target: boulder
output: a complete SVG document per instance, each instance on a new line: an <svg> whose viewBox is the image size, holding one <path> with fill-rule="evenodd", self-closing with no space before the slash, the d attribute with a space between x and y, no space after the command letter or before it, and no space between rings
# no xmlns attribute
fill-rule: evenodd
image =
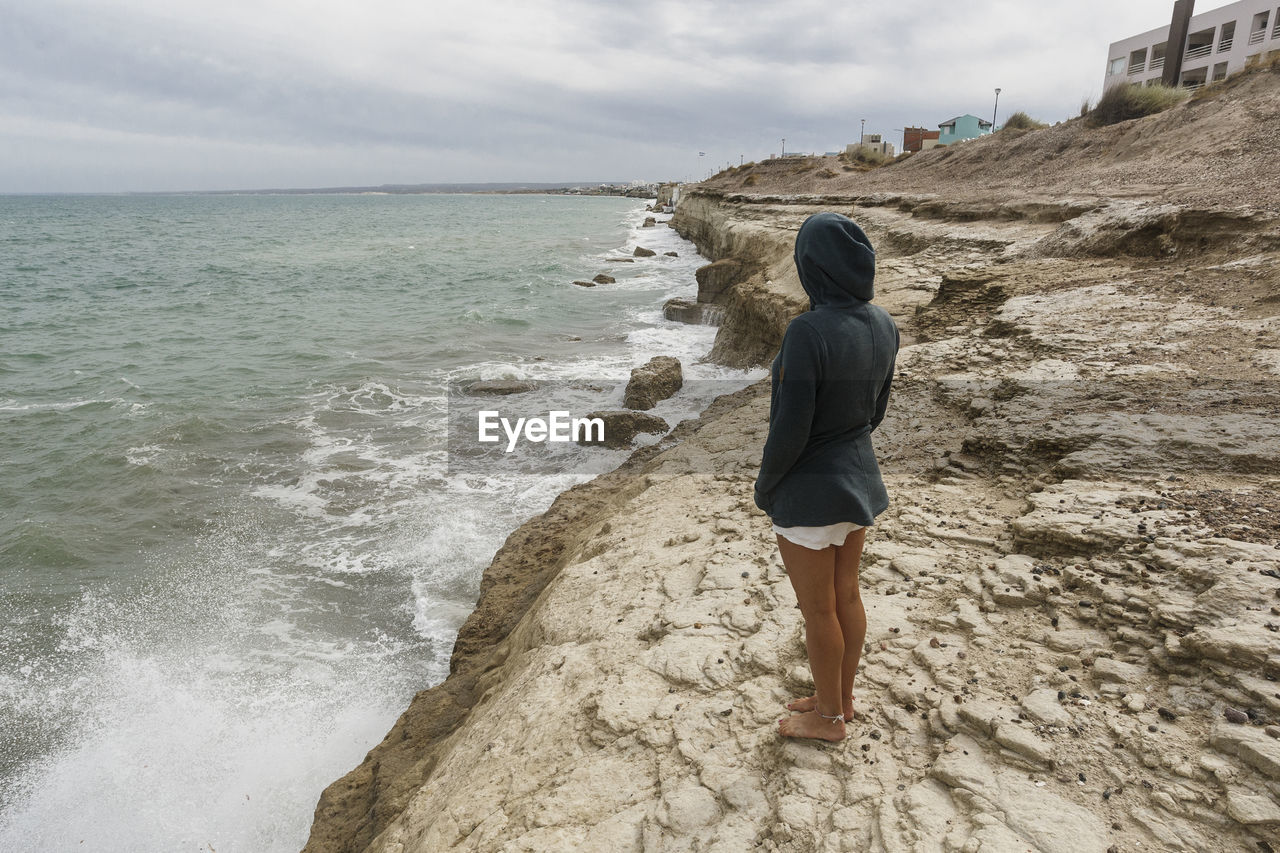
<svg viewBox="0 0 1280 853"><path fill-rule="evenodd" d="M724 309L718 306L694 302L683 298L673 298L664 303L663 309L664 317L669 320L699 325L719 326L723 319Z"/></svg>
<svg viewBox="0 0 1280 853"><path fill-rule="evenodd" d="M572 284L583 287L595 287L595 282L584 281L580 280L575 280Z"/></svg>
<svg viewBox="0 0 1280 853"><path fill-rule="evenodd" d="M669 251L664 253L665 256L672 257L679 257L678 253L674 251Z"/></svg>
<svg viewBox="0 0 1280 853"><path fill-rule="evenodd" d="M637 247L633 253L634 257L651 257L655 255L656 251L641 247Z"/></svg>
<svg viewBox="0 0 1280 853"><path fill-rule="evenodd" d="M613 449L629 447L639 433L655 434L664 433L670 428L666 421L656 416L629 410L592 411L586 417L591 419L600 418L604 424L604 438L603 443L587 439L596 437L591 432L578 438L578 444L590 446L601 446Z"/></svg>
<svg viewBox="0 0 1280 853"><path fill-rule="evenodd" d="M597 284L611 284L616 282L615 278L604 273L600 273L594 277L592 281Z"/></svg>
<svg viewBox="0 0 1280 853"><path fill-rule="evenodd" d="M656 219L653 217L646 217L641 227L649 228L656 226Z"/></svg>
<svg viewBox="0 0 1280 853"><path fill-rule="evenodd" d="M741 281L747 277L747 271L744 263L732 258L725 258L699 268L694 272L698 287L697 300L702 303L719 304L726 302L730 291Z"/></svg>
<svg viewBox="0 0 1280 853"><path fill-rule="evenodd" d="M668 398L681 388L683 383L681 365L678 359L670 356L656 356L643 366L633 369L624 393L624 405L630 409L645 410L650 409L659 402Z"/></svg>
<svg viewBox="0 0 1280 853"><path fill-rule="evenodd" d="M663 310L664 317L669 320L693 324L701 324L704 305L686 299L678 298L673 298L664 303Z"/></svg>
<svg viewBox="0 0 1280 853"><path fill-rule="evenodd" d="M507 395L525 392L536 389L537 383L526 380L502 379L500 380L482 380L473 382L466 386L466 393L473 395Z"/></svg>

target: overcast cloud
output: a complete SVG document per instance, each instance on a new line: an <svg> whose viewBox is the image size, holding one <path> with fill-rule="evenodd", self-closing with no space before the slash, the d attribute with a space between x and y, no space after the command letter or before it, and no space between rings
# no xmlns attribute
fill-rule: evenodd
<svg viewBox="0 0 1280 853"><path fill-rule="evenodd" d="M997 85L1000 117L1020 109L1049 122L1077 115L1082 100L1100 93L1109 42L1168 23L1173 0L1080 0L1068 4L1004 0L861 2L808 0L648 0L644 2L452 2L393 0L0 0L0 192L178 190L488 181L661 180L697 178L719 166L776 155L785 136L787 151L831 151L859 138L860 119L896 145L906 124L930 126L964 112L990 117Z"/></svg>

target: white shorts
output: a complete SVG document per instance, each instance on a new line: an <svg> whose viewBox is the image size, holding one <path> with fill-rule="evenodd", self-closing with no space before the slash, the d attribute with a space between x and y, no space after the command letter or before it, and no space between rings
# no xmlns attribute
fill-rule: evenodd
<svg viewBox="0 0 1280 853"><path fill-rule="evenodd" d="M861 529L865 526L849 522L842 522L829 525L813 527L804 526L786 527L772 526L773 531L794 544L813 550L822 550L828 547L843 545L848 535L855 530Z"/></svg>

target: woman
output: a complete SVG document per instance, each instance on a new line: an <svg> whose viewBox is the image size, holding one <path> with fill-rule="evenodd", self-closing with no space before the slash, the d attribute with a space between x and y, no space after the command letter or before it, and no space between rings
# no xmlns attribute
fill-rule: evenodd
<svg viewBox="0 0 1280 853"><path fill-rule="evenodd" d="M807 219L796 236L795 261L800 281L810 299L810 311L795 318L789 325L773 365L769 432L755 489L755 503L771 517L781 555L804 617L807 653L816 693L786 706L799 713L779 721L780 735L838 741L845 737L845 722L853 717L852 687L867 629L858 586L858 570L867 526L887 507L888 498L873 452L870 434L884 418L899 340L897 327L886 311L872 304L875 254L864 232L847 217L823 212Z"/></svg>

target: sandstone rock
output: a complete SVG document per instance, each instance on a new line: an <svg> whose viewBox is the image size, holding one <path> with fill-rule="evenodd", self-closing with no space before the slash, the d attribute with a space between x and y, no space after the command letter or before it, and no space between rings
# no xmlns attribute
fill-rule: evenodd
<svg viewBox="0 0 1280 853"><path fill-rule="evenodd" d="M1273 780L1280 781L1280 741L1270 738L1264 733L1249 727L1218 721L1214 725L1209 734L1209 742L1215 747L1240 759Z"/></svg>
<svg viewBox="0 0 1280 853"><path fill-rule="evenodd" d="M747 266L737 259L725 258L699 268L695 272L695 277L698 284L698 301L703 303L720 304L727 302L729 293L737 284L747 276Z"/></svg>
<svg viewBox="0 0 1280 853"><path fill-rule="evenodd" d="M586 416L589 419L600 418L604 423L604 441L600 443L586 440L586 435L578 439L579 444L616 449L630 446L637 435L643 433L653 434L666 432L669 428L667 422L661 418L641 412L626 410L593 411Z"/></svg>
<svg viewBox="0 0 1280 853"><path fill-rule="evenodd" d="M538 386L536 382L525 380L508 380L480 380L468 384L465 389L468 394L477 395L507 395L526 392L534 389Z"/></svg>
<svg viewBox="0 0 1280 853"><path fill-rule="evenodd" d="M591 282L579 280L574 280L572 283L575 285L582 287L594 287L596 282Z"/></svg>
<svg viewBox="0 0 1280 853"><path fill-rule="evenodd" d="M1136 684L1146 673L1145 668L1108 658L1097 658L1094 662L1094 675L1102 682L1119 682L1123 684Z"/></svg>
<svg viewBox="0 0 1280 853"><path fill-rule="evenodd" d="M656 219L653 217L646 217L641 226L647 228L651 227L655 227L656 223Z"/></svg>
<svg viewBox="0 0 1280 853"><path fill-rule="evenodd" d="M663 307L664 317L669 320L693 324L702 324L713 325L705 321L710 318L711 312L707 310L710 306L677 297L668 300Z"/></svg>
<svg viewBox="0 0 1280 853"><path fill-rule="evenodd" d="M1040 763L1052 766L1054 762L1052 744L1043 740L1033 733L1013 723L1003 723L996 727L994 738L997 743L1024 757Z"/></svg>
<svg viewBox="0 0 1280 853"><path fill-rule="evenodd" d="M713 793L700 785L690 785L671 792L663 797L658 819L663 825L684 836L692 835L702 828L716 821L720 815L720 808Z"/></svg>
<svg viewBox="0 0 1280 853"><path fill-rule="evenodd" d="M615 278L604 273L600 273L593 278L593 282L597 284L611 284L616 282Z"/></svg>
<svg viewBox="0 0 1280 853"><path fill-rule="evenodd" d="M1270 797L1245 793L1235 788L1227 790L1226 806L1228 814L1234 819L1244 824L1254 826L1280 826L1280 806Z"/></svg>
<svg viewBox="0 0 1280 853"><path fill-rule="evenodd" d="M634 257L651 257L655 255L656 251L641 247L636 247L633 253Z"/></svg>
<svg viewBox="0 0 1280 853"><path fill-rule="evenodd" d="M1059 703L1056 690L1045 688L1030 692L1022 701L1022 706L1028 715L1044 724L1064 727L1071 725L1072 717L1068 710Z"/></svg>
<svg viewBox="0 0 1280 853"><path fill-rule="evenodd" d="M682 369L679 360L670 356L656 356L644 365L633 369L624 394L624 405L631 409L646 410L653 408L657 403L670 397L683 386Z"/></svg>

